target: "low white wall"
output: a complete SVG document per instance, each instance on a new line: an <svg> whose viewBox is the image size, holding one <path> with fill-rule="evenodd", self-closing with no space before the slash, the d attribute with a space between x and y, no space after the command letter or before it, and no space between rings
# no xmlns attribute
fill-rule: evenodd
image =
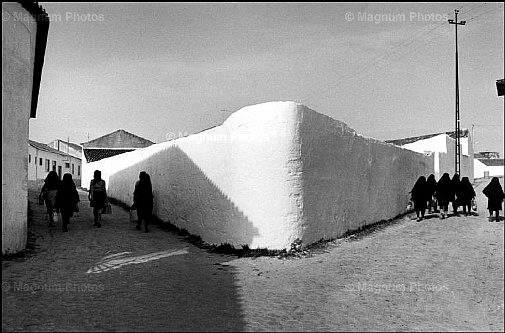
<svg viewBox="0 0 505 333"><path fill-rule="evenodd" d="M419 175L427 175L433 172L432 158L395 146L359 136L344 124L293 102L273 102L246 107L232 114L222 125L201 133L91 163L87 167L100 170L108 185L109 196L131 205L134 184L143 169L151 175L155 199L154 214L161 218L202 237L204 241L215 244L228 243L233 245L277 249L289 248L291 243L298 238L306 244L325 238L332 238L364 225L393 217L404 212L408 199L408 193Z"/></svg>
<svg viewBox="0 0 505 333"><path fill-rule="evenodd" d="M434 172L433 155L429 156L411 151L397 146L361 136L342 122L320 114L304 107L301 128L301 142L303 198L303 242L309 244L322 239L335 238L350 230L355 230L369 224L389 219L404 213L409 199L409 193L418 177L422 175L427 176Z"/></svg>

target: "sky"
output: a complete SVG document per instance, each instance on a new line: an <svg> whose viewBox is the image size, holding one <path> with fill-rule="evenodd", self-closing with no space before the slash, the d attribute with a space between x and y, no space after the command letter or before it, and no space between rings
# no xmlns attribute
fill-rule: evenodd
<svg viewBox="0 0 505 333"><path fill-rule="evenodd" d="M449 24L446 19L454 19L454 10L459 9L458 21L466 19L466 24L458 26L460 104L461 127L473 130L476 151L498 151L504 157L504 97L497 97L496 80L504 78L504 4L500 3L49 3L41 2L51 19L36 117L30 120L30 139L46 143L58 138L80 144L121 128L158 143L221 124L231 113L249 105L273 101L295 101L345 123L362 135L382 140L394 139L455 130L455 25Z"/></svg>

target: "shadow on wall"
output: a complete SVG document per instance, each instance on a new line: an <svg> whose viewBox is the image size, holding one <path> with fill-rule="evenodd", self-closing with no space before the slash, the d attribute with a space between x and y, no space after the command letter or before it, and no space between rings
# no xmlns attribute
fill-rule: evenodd
<svg viewBox="0 0 505 333"><path fill-rule="evenodd" d="M132 193L140 171L145 171L150 174L153 187L154 201L153 214L161 220L172 224L202 238L206 243L220 245L225 240L236 247L242 245L250 245L254 237L259 235L259 231L248 218L216 184L202 171L182 149L175 145L154 154L147 159L110 175L109 180L109 196L127 204L132 204Z"/></svg>
<svg viewBox="0 0 505 333"><path fill-rule="evenodd" d="M30 189L28 198L31 211L29 225L30 236L43 235L31 239L30 253L38 260L27 260L22 264L29 266L47 261L32 284L43 284L54 285L54 281L68 281L70 275L72 285L102 286L104 290L95 290L91 292L59 292L56 300L54 292L37 293L38 297L29 301L23 297L14 297L20 292L11 287L4 295L13 301L3 303L6 321L3 330L12 331L26 324L26 318L31 318L29 330L84 331L134 331L167 332L197 331L238 332L246 330L240 290L236 282L238 273L236 268L228 264L232 257L207 253L193 246L189 246L172 233L163 233L162 238L155 229L147 238L142 236L128 220L128 213L116 209L103 226L108 232L98 232L91 227L92 213L85 195L81 193L80 214L72 219L71 230L65 235L56 229L48 230L45 206L38 206L38 190ZM181 254L139 264L130 265L97 274L84 274L86 270L100 262L106 249L112 254L128 251L130 256L147 256L159 251L182 252ZM3 267L3 282L13 286L19 279L20 264L12 260ZM39 250L51 246L55 255L39 256ZM34 302L51 306L28 306ZM59 266L59 270L54 270L55 263ZM67 304L73 304L70 312Z"/></svg>

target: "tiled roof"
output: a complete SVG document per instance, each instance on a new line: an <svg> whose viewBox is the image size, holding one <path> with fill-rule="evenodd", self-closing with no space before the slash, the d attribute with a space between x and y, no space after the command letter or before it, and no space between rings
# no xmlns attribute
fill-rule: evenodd
<svg viewBox="0 0 505 333"><path fill-rule="evenodd" d="M114 156L135 150L136 149L90 149L84 148L83 152L87 162L93 162L106 158Z"/></svg>
<svg viewBox="0 0 505 333"><path fill-rule="evenodd" d="M66 154L58 150L48 146L45 144L41 143L31 140L29 140L29 145L30 145L36 149L41 150L52 153L64 156L68 156Z"/></svg>
<svg viewBox="0 0 505 333"><path fill-rule="evenodd" d="M441 134L446 134L453 139L457 138L456 137L456 131L451 131L453 132L444 132L413 137L406 138L402 139L387 140L384 142L401 146L422 140L428 139L437 136ZM460 138L463 138L468 137L469 133L470 132L466 129L462 129L464 130L460 130Z"/></svg>
<svg viewBox="0 0 505 333"><path fill-rule="evenodd" d="M126 149L145 148L155 143L151 141L146 139L145 139L121 129L113 132L105 135L96 139L86 142L82 143L83 148L121 148Z"/></svg>
<svg viewBox="0 0 505 333"><path fill-rule="evenodd" d="M478 160L487 166L505 166L504 161L504 159L493 159L479 158Z"/></svg>
<svg viewBox="0 0 505 333"><path fill-rule="evenodd" d="M82 147L80 145L70 142L68 142L64 140L58 139L54 140L57 141L59 141L63 143L67 144L72 148L79 151L82 151Z"/></svg>
<svg viewBox="0 0 505 333"><path fill-rule="evenodd" d="M500 158L499 153L497 152L477 152L479 153L474 153L474 158L478 159L483 158L489 159L490 158Z"/></svg>

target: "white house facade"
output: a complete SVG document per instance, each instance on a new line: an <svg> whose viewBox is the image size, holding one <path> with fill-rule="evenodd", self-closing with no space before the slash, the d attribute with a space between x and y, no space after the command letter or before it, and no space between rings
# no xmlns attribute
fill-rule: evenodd
<svg viewBox="0 0 505 333"><path fill-rule="evenodd" d="M434 169L436 179L439 179L443 173L448 173L452 176L455 172L455 132L447 132L395 140L387 140L386 142L394 144L413 151L429 155L433 154L434 158ZM463 129L460 135L461 155L460 166L461 164L460 177L469 177L470 181L473 181L474 177L473 146L470 131Z"/></svg>
<svg viewBox="0 0 505 333"><path fill-rule="evenodd" d="M51 171L56 171L60 178L61 179L65 173L71 174L75 184L80 187L81 181L81 159L65 153L48 146L48 145L29 140L28 157L28 177L29 185L40 187L47 175Z"/></svg>

